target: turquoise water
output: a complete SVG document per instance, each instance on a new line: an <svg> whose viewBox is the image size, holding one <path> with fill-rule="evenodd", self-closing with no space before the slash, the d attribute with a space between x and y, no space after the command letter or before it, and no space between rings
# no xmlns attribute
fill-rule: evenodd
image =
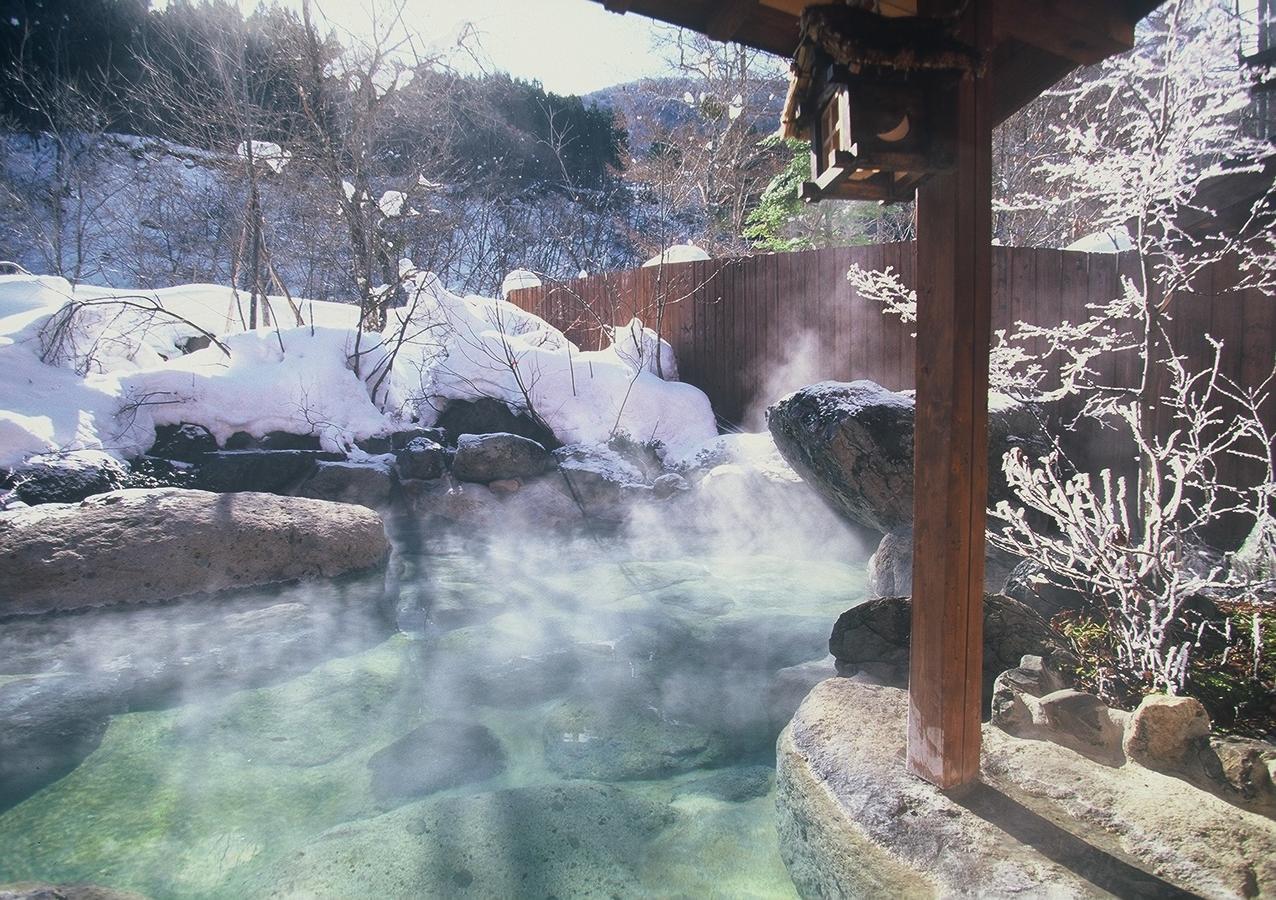
<svg viewBox="0 0 1276 900"><path fill-rule="evenodd" d="M399 598L389 608L381 599L381 576L242 594L237 597L44 622L42 643L11 627L6 640L35 650L6 656L0 689L39 681L42 691L83 680L78 671L133 671L129 709L110 716L97 746L64 775L0 812L0 884L12 881L89 882L157 897L790 897L794 893L778 854L774 828L774 740L787 709L774 690L778 670L823 656L832 621L863 594L863 563L600 543L589 539L554 545L439 539L391 567ZM287 664L272 640L243 651L244 627L260 620L305 631L308 641L290 646ZM205 643L223 641L210 664ZM321 625L305 616L322 607Z"/></svg>

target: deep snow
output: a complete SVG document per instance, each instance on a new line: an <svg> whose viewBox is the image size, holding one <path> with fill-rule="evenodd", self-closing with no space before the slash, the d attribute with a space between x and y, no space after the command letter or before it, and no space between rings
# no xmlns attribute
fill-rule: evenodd
<svg viewBox="0 0 1276 900"><path fill-rule="evenodd" d="M248 297L225 286L192 284L144 293L69 284L59 277L0 275L0 466L15 466L34 454L93 448L124 459L139 454L153 443L155 425L189 422L205 425L221 443L238 430L257 436L276 430L317 435L326 449L351 451L355 440L386 433L410 423L431 425L449 400L495 397L517 410L533 410L564 443L601 443L620 432L665 443L671 461L686 457L718 434L708 398L693 386L674 381L677 366L670 347L636 321L612 329L616 343L601 351L583 352L550 324L502 300L453 294L431 273L412 273L407 306L391 310L384 331L359 334L355 306L269 297L272 327L244 328ZM187 353L193 340L217 339L206 348Z"/></svg>

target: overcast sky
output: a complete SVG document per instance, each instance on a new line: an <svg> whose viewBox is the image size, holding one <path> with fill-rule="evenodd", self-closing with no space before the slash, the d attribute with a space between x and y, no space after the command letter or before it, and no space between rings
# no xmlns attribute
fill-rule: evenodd
<svg viewBox="0 0 1276 900"><path fill-rule="evenodd" d="M635 14L617 15L590 0L405 0L405 22L431 50L454 47L467 22L474 25L467 43L487 68L541 81L547 90L563 94L586 93L602 87L665 71L664 60L655 46L657 34L674 31ZM392 7L388 0L312 0L313 7L340 31L367 36L374 8L383 15ZM466 52L456 52L452 63L471 72L478 67ZM281 0L287 5L300 8L302 0ZM257 0L240 0L245 9L251 9Z"/></svg>

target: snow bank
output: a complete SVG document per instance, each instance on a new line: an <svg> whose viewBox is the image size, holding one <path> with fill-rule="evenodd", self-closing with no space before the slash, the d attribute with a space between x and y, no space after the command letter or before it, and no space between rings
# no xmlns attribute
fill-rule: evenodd
<svg viewBox="0 0 1276 900"><path fill-rule="evenodd" d="M623 346L584 353L546 322L508 303L475 297L460 297L445 290L434 275L419 276L412 302L400 312L399 321L410 323L407 332L424 335L407 354L401 350L395 362L396 382L389 403L412 404L421 421L431 422L448 400L494 397L517 409L532 409L564 443L603 443L618 431L640 440L661 439L675 459L716 435L716 425L707 396L693 386L666 381L626 361Z"/></svg>
<svg viewBox="0 0 1276 900"><path fill-rule="evenodd" d="M636 369L644 370L669 381L678 381L678 370L673 348L668 342L658 337L653 329L644 327L639 319L633 318L627 325L610 328L611 350L622 363Z"/></svg>
<svg viewBox="0 0 1276 900"><path fill-rule="evenodd" d="M708 260L712 258L705 250L689 242L685 244L675 244L643 263L641 267L651 267L666 264L704 260Z"/></svg>
<svg viewBox="0 0 1276 900"><path fill-rule="evenodd" d="M603 443L618 432L664 442L675 460L717 435L709 399L699 389L653 375L657 355L667 378L677 373L671 348L636 320L612 330L615 343L602 351L583 352L544 320L502 300L451 294L432 274L420 273L410 284L408 305L392 310L384 332L358 335L355 306L298 301L303 327L285 298L269 298L278 327L245 330L241 315L247 298L224 286L190 285L139 294L68 284L60 279L24 275L0 276L0 363L7 375L0 387L0 465L14 465L32 454L74 448L102 449L122 458L136 455L151 445L155 425L190 421L206 426L221 443L238 430L259 436L274 430L317 435L325 449L348 450L357 439L383 434L410 420L431 425L448 401L490 397L538 415L564 443ZM217 337L211 346L190 353L192 337Z"/></svg>

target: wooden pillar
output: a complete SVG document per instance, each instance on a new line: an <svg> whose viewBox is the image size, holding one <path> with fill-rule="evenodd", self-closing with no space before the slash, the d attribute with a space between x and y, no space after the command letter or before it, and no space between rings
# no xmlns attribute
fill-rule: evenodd
<svg viewBox="0 0 1276 900"><path fill-rule="evenodd" d="M955 169L932 177L919 188L917 200L917 275L918 297L914 513L914 557L908 743L908 770L944 789L957 787L978 777L980 743L985 512L987 488L987 398L991 311L991 98L987 77L967 76L954 88L951 105L955 143ZM988 47L989 0L973 0L962 30L977 46Z"/></svg>

